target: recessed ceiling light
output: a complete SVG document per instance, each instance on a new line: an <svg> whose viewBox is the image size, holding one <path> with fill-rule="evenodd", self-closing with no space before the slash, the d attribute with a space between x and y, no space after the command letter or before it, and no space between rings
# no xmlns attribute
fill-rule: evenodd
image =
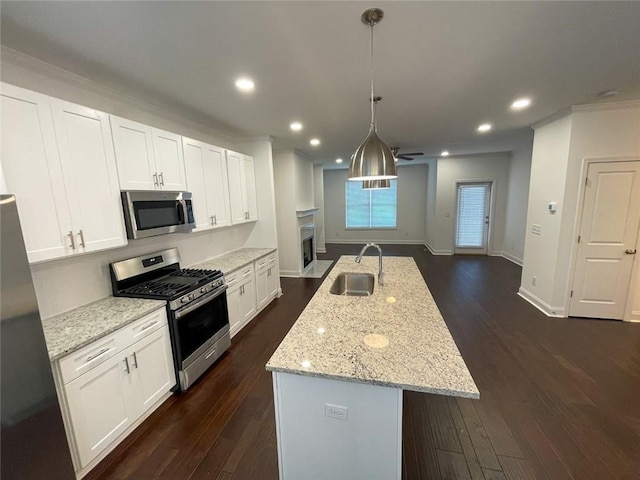
<svg viewBox="0 0 640 480"><path fill-rule="evenodd" d="M254 81L249 78L245 77L244 77L237 79L235 83L236 87L241 91L246 92L250 92L254 90L255 89L255 85Z"/></svg>
<svg viewBox="0 0 640 480"><path fill-rule="evenodd" d="M531 102L532 101L528 98L525 97L517 99L511 104L511 109L514 110L522 110L530 106Z"/></svg>
<svg viewBox="0 0 640 480"><path fill-rule="evenodd" d="M477 129L478 132L487 132L491 130L492 129L492 125L488 123L485 123L478 126Z"/></svg>
<svg viewBox="0 0 640 480"><path fill-rule="evenodd" d="M293 131L298 131L302 130L303 127L301 123L299 122L294 122L290 124L290 129Z"/></svg>
<svg viewBox="0 0 640 480"><path fill-rule="evenodd" d="M318 146L320 144L320 140L316 138L314 138L310 140L310 144L313 146Z"/></svg>
<svg viewBox="0 0 640 480"><path fill-rule="evenodd" d="M610 90L605 90L598 93L597 96L601 98L613 97L618 95L619 93L619 91L615 89L608 89Z"/></svg>
<svg viewBox="0 0 640 480"><path fill-rule="evenodd" d="M449 156L449 152L447 151L443 151L440 155L444 157Z"/></svg>
<svg viewBox="0 0 640 480"><path fill-rule="evenodd" d="M338 158L334 161L339 164L343 162L343 159L342 158Z"/></svg>

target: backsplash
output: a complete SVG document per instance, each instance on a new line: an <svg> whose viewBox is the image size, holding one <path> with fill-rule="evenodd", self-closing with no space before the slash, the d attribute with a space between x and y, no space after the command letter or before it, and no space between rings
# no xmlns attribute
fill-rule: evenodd
<svg viewBox="0 0 640 480"><path fill-rule="evenodd" d="M126 247L31 265L31 269L41 317L48 318L111 295L111 285L108 265L112 262L169 248L175 247L179 249L181 266L186 267L213 257L218 256L243 247L255 224L245 224L208 232L165 235L137 240L130 240Z"/></svg>

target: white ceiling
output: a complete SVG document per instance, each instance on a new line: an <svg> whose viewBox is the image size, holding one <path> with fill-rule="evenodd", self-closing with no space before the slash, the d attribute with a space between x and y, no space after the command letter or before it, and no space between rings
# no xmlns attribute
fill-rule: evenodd
<svg viewBox="0 0 640 480"><path fill-rule="evenodd" d="M375 2L157 2L1 2L1 43L105 84L166 105L233 136L270 134L278 147L298 149L317 161L332 161L339 156L347 159L367 134L369 117L369 29L359 21L362 12L373 5L384 9L385 18L375 29L376 93L384 97L379 107L378 133L390 145L436 157L444 148L454 154L510 150L531 141L530 125L570 105L597 102L596 92L613 88L621 90L616 100L640 98L640 2ZM233 84L240 74L256 79L256 91L250 95L239 94ZM532 97L533 105L526 112L509 112L510 102L522 94ZM493 132L481 136L474 131L478 124L489 121L495 125ZM296 135L287 127L292 120L303 121L305 129ZM315 135L323 141L320 147L309 147L308 140Z"/></svg>

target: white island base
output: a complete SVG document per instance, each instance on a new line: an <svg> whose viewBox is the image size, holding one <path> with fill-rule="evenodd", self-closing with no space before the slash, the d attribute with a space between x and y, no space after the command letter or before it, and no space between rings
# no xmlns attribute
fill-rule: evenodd
<svg viewBox="0 0 640 480"><path fill-rule="evenodd" d="M273 383L280 480L349 480L353 479L382 480L401 479L402 453L402 389L285 373L273 371Z"/></svg>

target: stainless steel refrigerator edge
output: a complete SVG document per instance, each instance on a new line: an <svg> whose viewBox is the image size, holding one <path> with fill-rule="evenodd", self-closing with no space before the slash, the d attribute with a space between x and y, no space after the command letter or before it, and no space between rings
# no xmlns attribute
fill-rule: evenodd
<svg viewBox="0 0 640 480"><path fill-rule="evenodd" d="M76 479L57 396L26 252L14 195L0 195L0 373L1 379L0 402L1 423L0 444L0 479L5 480Z"/></svg>

